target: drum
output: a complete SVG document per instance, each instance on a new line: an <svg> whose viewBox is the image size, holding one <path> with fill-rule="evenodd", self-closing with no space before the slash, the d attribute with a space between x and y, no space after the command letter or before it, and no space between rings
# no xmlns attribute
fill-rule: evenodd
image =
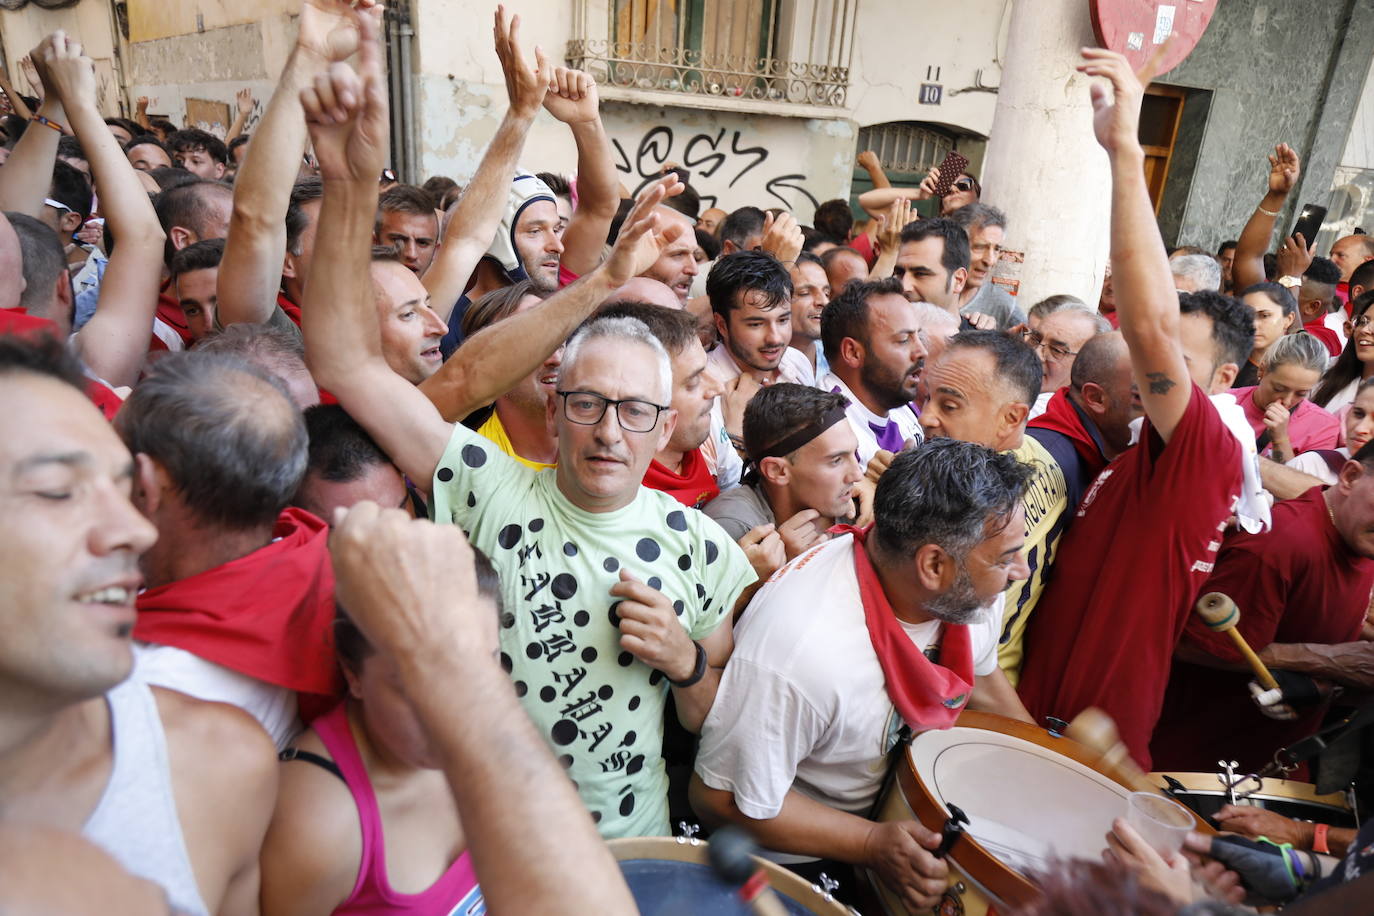
<svg viewBox="0 0 1374 916"><path fill-rule="evenodd" d="M1257 789L1255 779L1248 779L1236 788L1239 804L1249 804L1266 809L1290 818L1328 824L1337 827L1358 828L1359 824L1347 794L1342 792L1319 796L1312 784L1273 778L1260 779ZM1202 816L1209 818L1229 802L1221 773L1158 772L1150 775L1150 781L1159 785L1169 794Z"/></svg>
<svg viewBox="0 0 1374 916"><path fill-rule="evenodd" d="M936 913L975 916L1005 912L1035 900L1039 894L1030 874L1050 867L1052 860L1076 858L1099 860L1114 818L1125 816L1131 788L1119 774L1099 761L1101 755L1070 740L1025 723L985 713L965 711L952 729L920 733L912 742L880 807L880 821L916 819L933 832L942 832L953 804L965 812L970 822L949 853L950 884ZM869 874L870 888L887 914L907 914L907 910L875 875ZM1197 830L1215 832L1198 818Z"/></svg>
<svg viewBox="0 0 1374 916"><path fill-rule="evenodd" d="M642 916L748 916L750 909L738 896L738 889L718 879L707 861L707 842L679 838L652 837L609 840L608 846L618 861ZM756 858L787 913L799 916L853 916L853 911L830 898L800 877L776 864Z"/></svg>

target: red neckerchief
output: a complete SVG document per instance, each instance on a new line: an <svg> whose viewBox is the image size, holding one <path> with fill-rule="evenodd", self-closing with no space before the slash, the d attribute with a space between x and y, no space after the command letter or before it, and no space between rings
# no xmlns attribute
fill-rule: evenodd
<svg viewBox="0 0 1374 916"><path fill-rule="evenodd" d="M0 309L0 335L11 335L31 337L47 333L56 336L58 327L50 320L28 315L25 309L20 308ZM85 394L100 409L107 420L113 420L115 414L123 402L107 385L88 377L85 381Z"/></svg>
<svg viewBox="0 0 1374 916"><path fill-rule="evenodd" d="M334 577L327 547L327 524L304 510L289 507L277 518L273 542L241 558L192 577L142 592L137 601L138 617L133 636L144 642L173 646L258 680L303 693L333 695L343 690L332 639Z"/></svg>
<svg viewBox="0 0 1374 916"><path fill-rule="evenodd" d="M871 642L884 673L886 691L900 715L914 730L943 729L951 727L969 699L974 678L970 636L965 625L944 623L940 654L941 663L932 662L914 644L891 607L864 548L866 538L873 525L861 529L848 525L831 527L830 532L852 534L855 572Z"/></svg>
<svg viewBox="0 0 1374 916"><path fill-rule="evenodd" d="M719 487L699 449L693 449L683 455L681 473L675 473L655 459L646 472L643 482L645 487L666 493L689 508L699 508L720 494Z"/></svg>
<svg viewBox="0 0 1374 916"><path fill-rule="evenodd" d="M1029 422L1028 426L1061 433L1070 439L1076 451L1090 472L1088 476L1093 479L1108 463L1092 433L1085 428L1082 418L1067 397L1067 388L1060 388L1049 400L1044 413Z"/></svg>
<svg viewBox="0 0 1374 916"><path fill-rule="evenodd" d="M302 325L302 319L300 306L287 297L285 293L279 292L277 298L277 304L287 316L291 320L299 327Z"/></svg>
<svg viewBox="0 0 1374 916"><path fill-rule="evenodd" d="M158 306L155 312L155 318L160 320L178 334L182 340L185 348L189 349L194 342L184 314L176 297L167 293L171 286L171 280L167 279L163 284L159 293ZM166 348L165 343L158 341L162 350Z"/></svg>

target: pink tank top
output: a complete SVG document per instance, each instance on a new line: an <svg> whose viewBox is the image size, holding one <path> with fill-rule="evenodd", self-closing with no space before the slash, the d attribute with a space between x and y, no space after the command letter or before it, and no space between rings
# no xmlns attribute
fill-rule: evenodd
<svg viewBox="0 0 1374 916"><path fill-rule="evenodd" d="M329 713L315 720L312 725L340 770L357 806L362 830L362 852L358 878L350 896L332 912L337 916L480 916L486 909L469 853L465 850L431 887L419 894L402 894L392 889L386 875L383 827L374 791L349 727L345 705L341 704Z"/></svg>

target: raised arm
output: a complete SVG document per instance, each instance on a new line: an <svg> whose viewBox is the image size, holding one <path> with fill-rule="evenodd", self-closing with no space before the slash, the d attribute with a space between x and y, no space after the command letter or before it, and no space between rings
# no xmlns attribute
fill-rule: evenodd
<svg viewBox="0 0 1374 916"><path fill-rule="evenodd" d="M446 773L487 907L493 913L633 914L637 911L621 873L571 783L519 704L511 681L496 659L498 640L495 607L478 593L472 549L458 529L410 519L401 511L365 502L352 508L340 522L331 541L340 601L377 651L394 662L402 690L426 731Z"/></svg>
<svg viewBox="0 0 1374 916"><path fill-rule="evenodd" d="M72 129L85 151L111 232L119 239L104 273L96 313L77 335L77 349L89 369L114 387L133 386L146 356L161 278L165 235L137 173L104 123L97 106L97 87L93 63L75 42L55 43L44 50L43 61L52 92L63 100Z"/></svg>
<svg viewBox="0 0 1374 916"><path fill-rule="evenodd" d="M1101 49L1085 49L1078 70L1089 76L1107 78L1109 87L1097 82L1092 87L1094 128L1098 141L1108 153L1112 179L1111 231L1110 236L1112 273L1121 330L1126 341L1146 414L1160 436L1167 441L1190 403L1192 387L1180 340L1180 311L1172 275L1148 193L1143 169L1145 157L1137 136L1143 88L1159 58L1157 54L1143 73L1145 80L1138 78L1122 55Z"/></svg>
<svg viewBox="0 0 1374 916"><path fill-rule="evenodd" d="M875 188L860 195L859 204L872 218L876 219L884 214L895 201L902 200L918 201L928 199L932 196L923 185L914 188L910 187L891 187Z"/></svg>
<svg viewBox="0 0 1374 916"><path fill-rule="evenodd" d="M1246 224L1237 242L1232 269L1233 289L1239 291L1266 279L1262 258L1268 251L1276 221L1284 206L1288 196L1301 174L1301 162L1296 152L1286 144L1278 144L1269 159L1270 168L1267 193Z"/></svg>
<svg viewBox="0 0 1374 916"><path fill-rule="evenodd" d="M600 261L606 238L619 205L620 192L613 151L599 114L599 101L595 82L590 75L576 70L557 68L543 105L556 118L570 127L578 152L577 180L578 205L563 237L562 263L572 273L580 276L592 270Z"/></svg>
<svg viewBox="0 0 1374 916"><path fill-rule="evenodd" d="M226 145L243 133L247 120L253 109L255 103L250 89L245 88L236 92L236 115L225 136Z"/></svg>
<svg viewBox="0 0 1374 916"><path fill-rule="evenodd" d="M32 120L0 170L0 210L19 212L38 218L51 187L58 143L68 119L61 98L48 84L50 79L42 58L55 46L75 45L79 55L81 46L59 29L45 38L31 53L29 59L38 73L39 80L44 86L43 98L37 113L41 117L48 119L57 129Z"/></svg>
<svg viewBox="0 0 1374 916"><path fill-rule="evenodd" d="M13 86L3 68L0 68L0 90L4 93L13 113L27 121L32 117L32 113L19 92Z"/></svg>
<svg viewBox="0 0 1374 916"><path fill-rule="evenodd" d="M341 0L306 0L302 8L297 42L283 70L235 182L232 214L219 274L217 320L223 326L239 323L264 323L272 317L280 284L286 251L286 213L307 140L300 96L333 62L346 59L358 48L357 32L350 17L350 4ZM359 0L358 7L365 10L374 6L374 0Z"/></svg>
<svg viewBox="0 0 1374 916"><path fill-rule="evenodd" d="M686 229L683 221L670 220L661 231L654 231L658 221L653 209L665 198L681 192L682 186L676 175L672 174L642 189L607 261L536 307L514 315L483 330L469 340L420 388L446 420L455 422L509 390L543 361L597 308L610 292L651 266L662 250L675 241ZM332 393L333 388L321 381Z"/></svg>
<svg viewBox="0 0 1374 916"><path fill-rule="evenodd" d="M499 228L517 164L528 131L548 91L553 70L537 46L533 67L526 60L518 43L519 15L512 18L507 26L504 7L497 6L495 44L505 78L510 105L477 170L446 223L440 247L422 280L431 297L432 309L447 322L479 260L485 254Z"/></svg>

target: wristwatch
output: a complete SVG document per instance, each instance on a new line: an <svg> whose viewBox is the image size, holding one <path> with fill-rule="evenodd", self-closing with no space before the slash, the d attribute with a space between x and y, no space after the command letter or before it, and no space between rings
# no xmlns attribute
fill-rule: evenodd
<svg viewBox="0 0 1374 916"><path fill-rule="evenodd" d="M1287 275L1279 278L1276 282L1290 290L1298 288L1302 285L1302 278L1291 275Z"/></svg>

